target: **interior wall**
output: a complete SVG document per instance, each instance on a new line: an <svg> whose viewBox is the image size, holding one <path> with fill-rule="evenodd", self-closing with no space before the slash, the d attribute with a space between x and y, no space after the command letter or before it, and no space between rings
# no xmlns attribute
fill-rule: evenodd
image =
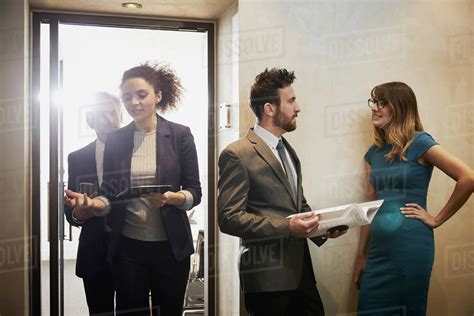
<svg viewBox="0 0 474 316"><path fill-rule="evenodd" d="M0 158L0 210L1 214L0 229L0 285L0 315L19 315L28 313L28 270L31 266L28 260L29 250L35 239L29 237L29 202L28 160L29 156L28 145L28 117L29 31L29 7L26 0L2 0L0 4L0 144L1 151Z"/></svg>
<svg viewBox="0 0 474 316"><path fill-rule="evenodd" d="M238 28L238 4L236 3L224 11L218 20L217 27L217 104L218 110L217 145L217 153L219 154L223 148L233 141L237 139L239 131L238 124L239 103L238 90L239 81L238 76L238 48L237 44ZM217 230L216 242L217 266L217 296L216 301L217 305L216 309L217 315L239 315L240 295L239 278L237 266L239 251L239 238L224 234ZM230 116L227 115L229 110Z"/></svg>
<svg viewBox="0 0 474 316"><path fill-rule="evenodd" d="M248 106L249 89L256 75L267 67L282 67L294 70L297 78L294 87L302 110L298 118L298 128L285 136L296 150L302 163L305 194L311 206L315 209L364 200L363 175L363 155L371 144L370 110L366 106L371 90L377 84L390 81L403 81L411 86L417 96L422 121L426 130L446 149L474 168L474 34L474 0L442 1L333 1L299 0L295 1L241 0L239 4L239 30L240 136L256 121ZM456 216L435 231L436 253L429 294L428 315L472 315L474 311L472 296L474 289L474 200L472 197ZM352 286L352 270L359 232L355 228L341 238L329 241L321 248L311 247L313 262L319 289L328 315L345 315L356 311L358 291ZM428 198L428 208L435 215L449 198L455 183L440 171L435 169L431 183Z"/></svg>

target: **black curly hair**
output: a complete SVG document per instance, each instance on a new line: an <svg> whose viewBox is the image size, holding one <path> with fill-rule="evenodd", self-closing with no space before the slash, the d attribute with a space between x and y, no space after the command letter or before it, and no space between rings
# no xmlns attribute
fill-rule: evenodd
<svg viewBox="0 0 474 316"><path fill-rule="evenodd" d="M120 87L128 80L132 78L141 78L148 82L154 88L155 92L162 91L162 100L155 106L159 111L163 113L172 108L176 108L181 99L183 90L184 90L180 80L173 69L168 64L147 62L127 70L123 74Z"/></svg>

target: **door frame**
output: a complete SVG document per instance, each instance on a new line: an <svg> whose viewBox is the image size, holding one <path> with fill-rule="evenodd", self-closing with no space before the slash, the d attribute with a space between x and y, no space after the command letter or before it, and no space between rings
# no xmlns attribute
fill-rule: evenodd
<svg viewBox="0 0 474 316"><path fill-rule="evenodd" d="M207 32L208 94L208 204L206 228L205 271L205 279L207 283L206 300L207 315L216 315L216 290L215 269L216 265L215 240L217 223L216 218L216 129L215 88L215 23L211 21L196 21L147 17L135 17L48 12L32 10L32 71L31 92L32 98L30 111L31 127L31 148L32 194L31 198L32 208L32 235L37 239L32 252L37 255L29 257L34 268L30 270L29 281L29 296L30 315L41 315L41 258L40 177L40 102L39 98L40 86L40 28L42 23L49 23L51 43L50 48L50 57L51 89L59 85L58 68L60 64L52 62L58 59L58 23L85 25L179 31ZM59 256L59 246L63 239L59 237L60 230L58 225L63 218L59 211L56 202L60 196L59 190L50 190L49 198L50 202L49 227L50 247L50 297L51 315L61 315L63 302L59 295L59 286L60 279L58 262ZM50 133L50 158L52 165L50 173L50 183L57 185L59 180L56 170L58 169L58 112L54 113L54 107L50 106L50 126L57 126Z"/></svg>

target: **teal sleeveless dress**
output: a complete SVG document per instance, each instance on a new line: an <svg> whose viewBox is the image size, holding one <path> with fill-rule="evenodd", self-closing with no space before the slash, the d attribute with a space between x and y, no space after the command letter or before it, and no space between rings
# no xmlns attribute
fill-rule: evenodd
<svg viewBox="0 0 474 316"><path fill-rule="evenodd" d="M416 203L426 209L427 192L433 169L432 165L424 166L416 162L426 151L437 143L427 132L417 132L412 143L406 151L407 161L402 161L396 157L390 165L385 159L384 155L391 151L392 145L387 145L379 149L373 145L368 151L364 157L371 167L370 182L375 190L377 199L385 200L372 222L369 248L367 258L366 266L362 275L358 306L358 315L426 315L426 310L428 289L434 256L434 241L433 230L417 219L406 218L401 212L400 207L404 207L406 203Z"/></svg>

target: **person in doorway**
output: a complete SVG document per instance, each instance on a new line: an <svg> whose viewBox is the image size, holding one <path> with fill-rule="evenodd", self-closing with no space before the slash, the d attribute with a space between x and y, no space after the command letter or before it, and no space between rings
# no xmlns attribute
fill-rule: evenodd
<svg viewBox="0 0 474 316"><path fill-rule="evenodd" d="M114 291L111 271L107 259L107 252L110 235L106 228L105 217L97 217L90 211L83 209L75 209L66 204L65 213L67 221L72 225L81 227L76 264L76 275L83 279L84 288L88 307L90 314L113 315L114 311ZM97 139L84 147L68 155L68 189L74 191L89 189L89 193L97 192L103 180L103 166L104 148L107 136L112 131L120 127L121 117L121 104L118 98L105 92L94 93L94 101L92 105L87 105L86 120L90 128L94 129Z"/></svg>
<svg viewBox="0 0 474 316"><path fill-rule="evenodd" d="M141 315L149 313L149 295L151 290L153 314L168 315L181 315L190 266L190 256L194 251L190 225L185 211L199 204L202 196L199 176L197 155L193 137L188 127L169 121L156 113L176 107L181 95L182 88L179 79L169 67L161 65L144 64L125 71L120 85L122 102L133 120L130 124L110 134L106 142L104 158L104 181L98 196L92 199L86 195L67 190L65 199L70 206L79 209L89 210L97 214L106 215L112 231L109 249L109 259L112 265L116 294L117 313L124 315ZM149 184L171 185L172 189L163 193L155 192L135 198L118 198L132 186Z"/></svg>
<svg viewBox="0 0 474 316"><path fill-rule="evenodd" d="M296 119L300 111L292 84L295 78L294 72L273 68L258 74L250 92L250 106L257 119L257 123L246 135L223 150L219 157L218 204L218 221L221 232L242 238L242 249L239 262L241 286L245 295L245 305L250 315L324 315L324 308L317 288L306 238L310 236L318 229L319 216L313 213L303 194L301 165L296 153L282 135L296 129ZM336 231L324 237L336 238L346 231ZM312 239L319 247L324 243L325 239L318 237Z"/></svg>
<svg viewBox="0 0 474 316"><path fill-rule="evenodd" d="M384 202L370 225L362 226L354 273L354 282L360 289L358 308L358 313L362 315L392 315L396 313L411 316L426 315L427 297L434 256L434 241L433 230L442 225L462 207L472 194L474 187L474 176L471 168L443 149L423 128L418 112L415 94L409 86L401 82L391 82L379 85L372 89L368 104L372 112L373 136L374 142L365 155L369 191L368 195L369 199L384 199ZM427 196L428 188L434 165L457 182L449 200L435 216L427 212Z"/></svg>

